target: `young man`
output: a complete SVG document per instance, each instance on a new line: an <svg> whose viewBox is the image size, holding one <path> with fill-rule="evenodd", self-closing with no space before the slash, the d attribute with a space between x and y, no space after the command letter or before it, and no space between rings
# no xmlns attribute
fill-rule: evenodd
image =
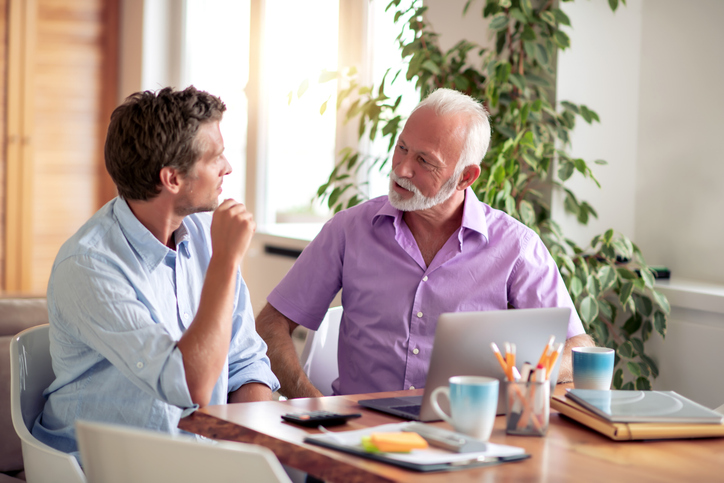
<svg viewBox="0 0 724 483"><path fill-rule="evenodd" d="M409 118L396 144L388 194L337 214L305 250L284 279L268 297L268 303L257 319L257 329L269 346L269 358L287 397L305 397L321 395L302 372L289 336L298 324L316 331L333 297L342 288L343 315L339 342L339 379L333 383L334 393L345 394L422 388L425 384L437 320L440 313L514 308L571 307L566 349L558 379L571 379L570 347L591 345L554 261L537 234L513 218L478 201L470 187L481 172L479 164L489 146L490 130L487 113L478 102L456 91L440 88L418 105Z"/></svg>
<svg viewBox="0 0 724 483"><path fill-rule="evenodd" d="M248 291L239 268L256 226L243 204L228 199L218 205L223 178L231 172L219 127L225 106L217 97L190 87L180 92L167 88L155 93L149 91L133 94L112 115L105 146L105 163L120 195L103 207L61 248L53 266L47 292L50 324L51 353L56 379L46 391L47 402L33 429L34 436L59 450L77 454L74 425L76 419L111 422L175 433L179 419L201 406L239 401L268 400L279 385L265 354L266 346L255 331Z"/></svg>

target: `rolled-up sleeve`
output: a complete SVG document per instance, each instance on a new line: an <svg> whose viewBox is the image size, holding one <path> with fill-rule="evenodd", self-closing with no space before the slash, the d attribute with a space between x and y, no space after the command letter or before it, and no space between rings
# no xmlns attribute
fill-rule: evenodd
<svg viewBox="0 0 724 483"><path fill-rule="evenodd" d="M160 316L142 302L143 295L139 294L120 269L108 260L91 256L74 256L64 260L55 267L52 302L54 311L60 316L54 319L63 322L57 329L67 332L71 339L76 338L107 360L135 385L148 394L169 404L188 410L195 409L187 386L182 356L177 346L177 340L154 317ZM81 363L89 360L82 348L76 348L79 356L75 360ZM78 374L78 367L71 370L56 370L56 374ZM74 358L70 357L59 361L54 360L54 364L73 364ZM54 384L60 386L73 381L56 380Z"/></svg>
<svg viewBox="0 0 724 483"><path fill-rule="evenodd" d="M514 267L509 284L509 299L514 307L519 308L569 307L571 311L567 334L568 338L585 333L584 329L573 302L562 278L559 270L544 243L534 232L528 231L522 240L521 253Z"/></svg>
<svg viewBox="0 0 724 483"><path fill-rule="evenodd" d="M239 274L239 286L237 302L233 317L233 331L229 354L229 392L234 392L245 384L255 382L267 385L273 392L279 390L279 383L271 368L270 362L266 354L267 346L261 337L257 334L248 290L244 281Z"/></svg>

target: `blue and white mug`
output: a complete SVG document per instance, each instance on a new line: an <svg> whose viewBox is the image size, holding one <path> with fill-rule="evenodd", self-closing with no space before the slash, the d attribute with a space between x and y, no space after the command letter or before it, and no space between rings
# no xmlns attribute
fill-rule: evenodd
<svg viewBox="0 0 724 483"><path fill-rule="evenodd" d="M610 390L612 380L614 365L614 358L615 354L613 349L602 347L577 347L572 349L573 382L576 389L587 389Z"/></svg>
<svg viewBox="0 0 724 483"><path fill-rule="evenodd" d="M454 376L449 379L449 387L443 386L437 387L431 395L431 401L434 411L444 420L453 426L456 431L486 442L491 434L495 420L498 401L499 381L495 378L476 376ZM438 396L443 393L446 395L450 402L451 415L446 414L441 408L438 402Z"/></svg>

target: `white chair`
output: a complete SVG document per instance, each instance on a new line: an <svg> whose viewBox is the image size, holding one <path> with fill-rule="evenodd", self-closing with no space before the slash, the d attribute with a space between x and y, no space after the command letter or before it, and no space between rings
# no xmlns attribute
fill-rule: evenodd
<svg viewBox="0 0 724 483"><path fill-rule="evenodd" d="M83 465L90 483L155 483L170 482L177 483L210 481L215 483L232 482L290 482L281 465L271 450L260 446L230 442L200 442L188 436L181 435L175 436L149 430L78 420L76 424L76 433Z"/></svg>
<svg viewBox="0 0 724 483"><path fill-rule="evenodd" d="M14 428L21 441L25 475L28 483L62 482L67 483L83 483L87 480L75 457L52 448L36 439L30 431L34 422L44 407L45 399L42 394L54 379L49 348L49 325L45 324L27 329L16 335L10 342L11 392L11 414Z"/></svg>
<svg viewBox="0 0 724 483"><path fill-rule="evenodd" d="M343 311L342 306L337 306L329 309L324 319L321 323L317 331L309 331L302 353L300 357L304 372L317 389L326 396L332 395L332 382L339 377L337 353L339 329Z"/></svg>

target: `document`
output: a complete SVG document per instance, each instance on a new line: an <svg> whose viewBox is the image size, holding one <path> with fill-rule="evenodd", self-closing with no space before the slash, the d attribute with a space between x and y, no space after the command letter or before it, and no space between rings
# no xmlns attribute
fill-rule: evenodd
<svg viewBox="0 0 724 483"><path fill-rule="evenodd" d="M631 422L662 423L717 424L724 422L724 416L682 396L673 391L639 391L575 389L570 389L566 396L592 412L612 422L633 423Z"/></svg>
<svg viewBox="0 0 724 483"><path fill-rule="evenodd" d="M487 443L485 451L462 453L452 452L437 448L417 449L407 453L371 453L364 450L361 444L362 437L381 432L399 432L404 430L406 426L414 423L406 422L389 424L352 431L338 432L307 436L305 442L327 447L419 471L430 471L451 470L496 464L528 458L530 455L525 453L523 448L491 443Z"/></svg>

